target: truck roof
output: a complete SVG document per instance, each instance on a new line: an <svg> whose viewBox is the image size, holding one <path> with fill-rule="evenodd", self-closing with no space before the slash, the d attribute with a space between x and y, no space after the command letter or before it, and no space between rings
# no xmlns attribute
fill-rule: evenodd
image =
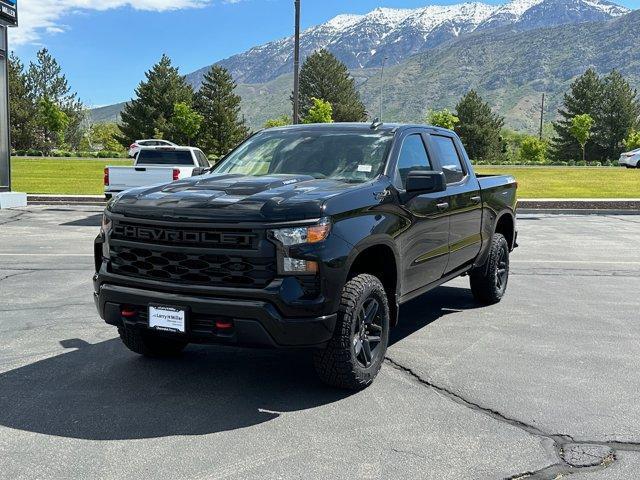
<svg viewBox="0 0 640 480"><path fill-rule="evenodd" d="M363 131L394 132L409 128L425 128L443 133L451 133L452 131L440 127L423 124L387 123L380 123L374 128L370 122L346 122L344 123L330 123L308 124L291 125L266 129L270 131L275 131L279 130L284 131L298 130L305 131L317 131L321 130L334 131L338 131L342 130L347 131L361 130Z"/></svg>
<svg viewBox="0 0 640 480"><path fill-rule="evenodd" d="M139 151L146 150L162 150L173 151L177 150L182 151L186 151L201 150L197 147L188 146L166 145L161 145L159 146L141 146Z"/></svg>

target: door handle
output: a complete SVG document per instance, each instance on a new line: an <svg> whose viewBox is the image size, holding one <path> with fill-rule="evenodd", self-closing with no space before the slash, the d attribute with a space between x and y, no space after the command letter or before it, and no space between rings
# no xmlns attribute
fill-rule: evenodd
<svg viewBox="0 0 640 480"><path fill-rule="evenodd" d="M474 196L470 198L471 201L476 203L480 203L481 201L481 196Z"/></svg>
<svg viewBox="0 0 640 480"><path fill-rule="evenodd" d="M443 203L439 203L436 205L438 209L442 211L448 209L449 207L449 203L447 202L441 202Z"/></svg>

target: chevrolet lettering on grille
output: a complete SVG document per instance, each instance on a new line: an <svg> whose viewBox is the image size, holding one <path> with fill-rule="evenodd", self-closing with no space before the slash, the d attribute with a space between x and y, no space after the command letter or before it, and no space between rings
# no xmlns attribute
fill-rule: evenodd
<svg viewBox="0 0 640 480"><path fill-rule="evenodd" d="M134 225L116 224L113 229L113 237L122 239L146 242L168 243L175 244L187 244L233 246L246 247L250 246L253 236L249 234L243 234L228 232L202 231L190 230L179 230L154 227L146 227Z"/></svg>

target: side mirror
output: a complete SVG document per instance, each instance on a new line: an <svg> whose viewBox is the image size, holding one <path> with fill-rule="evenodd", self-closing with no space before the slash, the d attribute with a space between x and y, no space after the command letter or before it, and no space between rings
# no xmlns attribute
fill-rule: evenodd
<svg viewBox="0 0 640 480"><path fill-rule="evenodd" d="M441 192L446 190L446 180L443 172L429 171L410 171L406 180L406 192L412 194L420 194Z"/></svg>
<svg viewBox="0 0 640 480"><path fill-rule="evenodd" d="M197 176L202 175L208 171L208 169L204 167L195 167L192 172L192 176Z"/></svg>

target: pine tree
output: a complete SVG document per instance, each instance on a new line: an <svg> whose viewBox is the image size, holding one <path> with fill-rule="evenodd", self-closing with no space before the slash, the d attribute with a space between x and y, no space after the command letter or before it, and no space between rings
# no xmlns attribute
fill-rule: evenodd
<svg viewBox="0 0 640 480"><path fill-rule="evenodd" d="M640 113L640 104L637 97L637 93L618 71L614 70L603 79L601 101L594 114L595 126L593 134L593 141L599 145L601 153L603 159L612 160L617 160L624 149L624 142L630 133L638 124Z"/></svg>
<svg viewBox="0 0 640 480"><path fill-rule="evenodd" d="M456 115L460 122L455 126L455 130L461 138L471 159L475 161L499 161L504 155L503 142L501 138L501 130L504 125L504 119L497 114L493 113L489 104L484 102L475 90L471 90L460 100L456 107Z"/></svg>
<svg viewBox="0 0 640 480"><path fill-rule="evenodd" d="M72 92L57 60L44 48L37 52L36 61L31 62L25 77L28 90L32 93L35 105L40 105L43 101L52 103L65 114L68 120L65 129L60 136L75 149L79 145L82 135L83 104L78 98L76 93ZM45 132L41 131L40 139L44 141ZM41 130L45 128L41 125Z"/></svg>
<svg viewBox="0 0 640 480"><path fill-rule="evenodd" d="M301 69L300 76L300 112L303 117L314 106L313 98L322 99L330 103L333 111L333 121L338 122L358 122L367 120L367 112L355 87L354 79L350 76L346 65L338 60L335 56L326 50L320 50L308 56Z"/></svg>
<svg viewBox="0 0 640 480"><path fill-rule="evenodd" d="M558 161L574 160L582 157L582 150L577 140L571 133L572 120L576 115L588 114L597 121L597 113L602 100L603 84L595 69L589 68L586 72L575 80L571 85L571 90L564 95L564 102L559 111L559 120L553 124L557 135L552 141L552 157ZM595 142L590 142L586 148L585 155L587 160L594 160L600 156L601 152Z"/></svg>
<svg viewBox="0 0 640 480"><path fill-rule="evenodd" d="M11 145L14 150L25 150L31 148L36 134L36 106L33 93L27 83L26 75L24 70L24 66L17 56L12 52L8 60L8 71L11 129Z"/></svg>
<svg viewBox="0 0 640 480"><path fill-rule="evenodd" d="M241 118L241 98L233 92L237 86L230 73L223 67L213 65L209 71L204 75L202 86L195 98L195 109L203 118L198 145L209 154L219 157L226 154L247 137L248 131L243 118Z"/></svg>
<svg viewBox="0 0 640 480"><path fill-rule="evenodd" d="M193 91L191 87L179 73L178 68L172 66L170 58L164 54L159 62L145 73L146 81L142 81L135 90L136 98L127 103L122 111L120 128L121 134L118 139L124 146L128 146L131 142L137 139L160 137L171 140L173 136L173 126L170 121L174 113L174 104L182 102L191 106L193 99Z"/></svg>

